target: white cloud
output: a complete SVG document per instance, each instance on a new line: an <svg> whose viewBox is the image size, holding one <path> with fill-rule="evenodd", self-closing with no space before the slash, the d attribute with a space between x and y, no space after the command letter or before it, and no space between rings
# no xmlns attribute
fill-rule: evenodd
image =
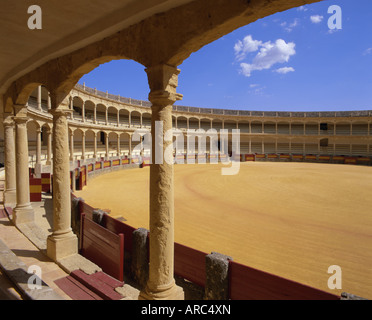
<svg viewBox="0 0 372 320"><path fill-rule="evenodd" d="M291 23L287 25L289 26L284 29L288 32L291 32L293 28L299 25L299 19L296 18L296 19Z"/></svg>
<svg viewBox="0 0 372 320"><path fill-rule="evenodd" d="M363 55L368 55L372 53L372 47L367 49L363 52Z"/></svg>
<svg viewBox="0 0 372 320"><path fill-rule="evenodd" d="M291 42L287 43L282 39L277 39L274 44L270 41L262 43L262 41L258 41L260 47L259 51L253 59L251 63L246 63L244 62L240 64L241 69L240 72L247 77L250 77L252 71L270 69L274 64L288 62L291 56L295 54L295 43Z"/></svg>
<svg viewBox="0 0 372 320"><path fill-rule="evenodd" d="M292 67L281 67L283 68L279 68L274 71L281 74L285 74L289 72L293 72L296 70Z"/></svg>
<svg viewBox="0 0 372 320"><path fill-rule="evenodd" d="M323 16L318 15L314 15L310 17L310 19L312 23L319 23L323 20Z"/></svg>
<svg viewBox="0 0 372 320"><path fill-rule="evenodd" d="M309 9L304 6L301 6L297 8L297 11L304 11L304 12L308 10Z"/></svg>
<svg viewBox="0 0 372 320"><path fill-rule="evenodd" d="M239 40L235 45L234 47L236 58L239 62L240 61L246 58L247 53L254 52L258 50L259 46L263 45L262 44L262 41L253 40L252 36L248 35L242 40L244 41Z"/></svg>

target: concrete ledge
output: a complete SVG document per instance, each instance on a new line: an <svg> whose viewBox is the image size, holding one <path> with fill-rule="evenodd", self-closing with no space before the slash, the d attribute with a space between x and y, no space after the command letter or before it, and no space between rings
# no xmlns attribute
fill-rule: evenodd
<svg viewBox="0 0 372 320"><path fill-rule="evenodd" d="M78 254L74 254L74 255L69 256L59 260L57 263L61 268L69 274L74 271L77 270L81 270L85 272L87 275L92 274L97 272L102 271L102 269L92 262L84 257Z"/></svg>
<svg viewBox="0 0 372 320"><path fill-rule="evenodd" d="M29 274L27 265L20 260L4 243L1 239L0 242L0 266L3 271L14 284L24 299L35 300L65 300L60 296L51 288L44 282L34 274ZM40 284L40 288L32 288L32 286L29 286L28 282L31 276Z"/></svg>

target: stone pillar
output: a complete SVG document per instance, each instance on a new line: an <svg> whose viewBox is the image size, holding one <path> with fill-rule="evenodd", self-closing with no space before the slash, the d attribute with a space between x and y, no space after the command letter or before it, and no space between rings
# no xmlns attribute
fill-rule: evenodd
<svg viewBox="0 0 372 320"><path fill-rule="evenodd" d="M129 112L128 119L128 125L130 129L131 127L131 112Z"/></svg>
<svg viewBox="0 0 372 320"><path fill-rule="evenodd" d="M81 159L84 160L85 160L85 133L83 130L82 135L82 154Z"/></svg>
<svg viewBox="0 0 372 320"><path fill-rule="evenodd" d="M15 155L15 150L14 127L14 123L11 116L8 114L5 119L3 123L4 127L4 152L5 176L5 180L4 203L4 207L11 207L13 208L16 204L16 178Z"/></svg>
<svg viewBox="0 0 372 320"><path fill-rule="evenodd" d="M109 158L109 134L107 133L105 133L105 152L106 160L110 159Z"/></svg>
<svg viewBox="0 0 372 320"><path fill-rule="evenodd" d="M97 122L97 117L96 110L96 108L97 110L96 105L94 105L94 124L98 123Z"/></svg>
<svg viewBox="0 0 372 320"><path fill-rule="evenodd" d="M36 135L36 165L40 165L41 163L41 128L37 128Z"/></svg>
<svg viewBox="0 0 372 320"><path fill-rule="evenodd" d="M158 160L157 152L164 152L173 141L163 141L164 133L172 128L172 106L174 102L181 99L182 95L176 93L179 70L166 64L146 69L150 88L149 100L152 104L152 121L151 125L152 141L152 163L150 167L150 233L149 278L146 287L140 294L140 299L167 299L171 300L178 299L184 299L184 293L182 288L176 286L174 278L174 193L173 178L174 180L173 164L164 160L160 163L156 163L156 159ZM156 132L155 127L156 121L161 121L163 128L162 132ZM155 142L163 142L162 147L157 146Z"/></svg>
<svg viewBox="0 0 372 320"><path fill-rule="evenodd" d="M82 109L82 122L85 122L85 103L83 100Z"/></svg>
<svg viewBox="0 0 372 320"><path fill-rule="evenodd" d="M229 261L233 259L231 257L214 252L206 256L206 275L205 298L207 300L229 300L229 281L228 277L229 271Z"/></svg>
<svg viewBox="0 0 372 320"><path fill-rule="evenodd" d="M117 110L117 124L118 128L120 125L120 117L119 110Z"/></svg>
<svg viewBox="0 0 372 320"><path fill-rule="evenodd" d="M67 116L71 113L67 105L62 104L57 108L53 108L50 112L53 116L53 222L52 233L47 240L47 255L56 262L63 258L78 253L78 244L76 235L72 232L71 223L70 176L68 133Z"/></svg>
<svg viewBox="0 0 372 320"><path fill-rule="evenodd" d="M49 111L51 108L51 99L50 94L48 91L48 94L47 105Z"/></svg>
<svg viewBox="0 0 372 320"><path fill-rule="evenodd" d="M128 145L129 149L128 154L130 159L130 163L131 163L132 149L132 134L129 134L129 141Z"/></svg>
<svg viewBox="0 0 372 320"><path fill-rule="evenodd" d="M106 107L105 114L105 124L108 125L108 110Z"/></svg>
<svg viewBox="0 0 372 320"><path fill-rule="evenodd" d="M15 116L13 119L15 123L16 131L16 142L15 146L16 152L16 190L16 206L13 212L13 222L17 225L34 221L34 211L30 203L29 175L28 156L28 147L27 128L26 124L28 120L26 106L20 105L14 105L15 112Z"/></svg>
<svg viewBox="0 0 372 320"><path fill-rule="evenodd" d="M48 128L47 131L47 158L46 165L51 165L52 155L52 133L51 129Z"/></svg>
<svg viewBox="0 0 372 320"><path fill-rule="evenodd" d="M70 155L69 159L70 161L74 161L74 134L72 130L70 132Z"/></svg>
<svg viewBox="0 0 372 320"><path fill-rule="evenodd" d="M98 133L94 132L94 156L93 154L94 159L97 159L97 134Z"/></svg>
<svg viewBox="0 0 372 320"><path fill-rule="evenodd" d="M42 110L41 103L41 86L38 86L37 95L37 108L40 112Z"/></svg>
<svg viewBox="0 0 372 320"><path fill-rule="evenodd" d="M120 156L121 151L120 144L120 133L116 134L118 135L117 138L117 156Z"/></svg>

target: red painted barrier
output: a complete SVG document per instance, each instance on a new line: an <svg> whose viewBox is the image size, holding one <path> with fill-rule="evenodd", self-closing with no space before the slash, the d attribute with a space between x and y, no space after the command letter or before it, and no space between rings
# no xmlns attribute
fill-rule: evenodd
<svg viewBox="0 0 372 320"><path fill-rule="evenodd" d="M51 174L49 173L42 173L41 175L41 179L42 191L48 193L50 193L51 189Z"/></svg>
<svg viewBox="0 0 372 320"><path fill-rule="evenodd" d="M120 164L120 160L118 159L116 159L112 161L112 166L119 166Z"/></svg>
<svg viewBox="0 0 372 320"><path fill-rule="evenodd" d="M142 162L140 166L142 168L149 166L150 166L150 162L151 162L149 157L143 157Z"/></svg>
<svg viewBox="0 0 372 320"><path fill-rule="evenodd" d="M278 159L278 155L276 154L268 154L267 157L267 159Z"/></svg>
<svg viewBox="0 0 372 320"><path fill-rule="evenodd" d="M245 161L255 161L255 155L253 154L245 154Z"/></svg>
<svg viewBox="0 0 372 320"><path fill-rule="evenodd" d="M304 156L301 154L293 154L292 156L292 160L296 161L301 160L303 160Z"/></svg>
<svg viewBox="0 0 372 320"><path fill-rule="evenodd" d="M95 170L99 170L102 169L101 162L96 162L95 165Z"/></svg>
<svg viewBox="0 0 372 320"><path fill-rule="evenodd" d="M231 300L340 300L339 296L317 289L289 280L237 263L233 261L229 261L229 295Z"/></svg>
<svg viewBox="0 0 372 320"><path fill-rule="evenodd" d="M188 247L177 243L175 243L174 252L174 270L175 274L184 278L200 286L204 287L206 280L206 273L205 258L207 254L205 253Z"/></svg>
<svg viewBox="0 0 372 320"><path fill-rule="evenodd" d="M93 171L93 164L89 164L87 167L88 174L89 173Z"/></svg>
<svg viewBox="0 0 372 320"><path fill-rule="evenodd" d="M357 162L357 158L355 157L345 157L344 162L346 164L356 164Z"/></svg>
<svg viewBox="0 0 372 320"><path fill-rule="evenodd" d="M42 183L40 178L31 178L29 179L30 197L30 201L33 202L37 202L41 201Z"/></svg>
<svg viewBox="0 0 372 320"><path fill-rule="evenodd" d="M81 216L81 255L100 266L104 272L121 281L123 281L124 267L124 234L116 234L87 218L84 213Z"/></svg>
<svg viewBox="0 0 372 320"><path fill-rule="evenodd" d="M122 159L122 165L126 165L129 164L129 159Z"/></svg>
<svg viewBox="0 0 372 320"><path fill-rule="evenodd" d="M87 179L86 166L82 166L80 169L79 180L79 190L83 190L83 187L86 186L87 182Z"/></svg>
<svg viewBox="0 0 372 320"><path fill-rule="evenodd" d="M288 154L280 154L279 157L279 159L284 160L290 160L291 156Z"/></svg>

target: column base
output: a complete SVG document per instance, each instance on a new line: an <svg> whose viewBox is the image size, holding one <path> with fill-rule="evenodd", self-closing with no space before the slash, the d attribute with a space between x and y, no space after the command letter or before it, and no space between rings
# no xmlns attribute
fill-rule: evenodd
<svg viewBox="0 0 372 320"><path fill-rule="evenodd" d="M138 299L141 300L184 300L185 298L183 288L178 286L174 284L172 287L164 291L151 292L146 288L142 291L141 291L139 296Z"/></svg>
<svg viewBox="0 0 372 320"><path fill-rule="evenodd" d="M54 237L53 234L47 237L47 256L54 261L58 262L59 260L71 255L78 254L78 240L75 234L71 233L67 235L62 238Z"/></svg>
<svg viewBox="0 0 372 320"><path fill-rule="evenodd" d="M16 191L15 189L13 190L5 190L3 195L4 199L4 207L10 207L14 208L16 205Z"/></svg>
<svg viewBox="0 0 372 320"><path fill-rule="evenodd" d="M13 211L13 221L16 226L21 224L26 223L34 222L34 211L30 204L25 206L19 207L16 206Z"/></svg>

